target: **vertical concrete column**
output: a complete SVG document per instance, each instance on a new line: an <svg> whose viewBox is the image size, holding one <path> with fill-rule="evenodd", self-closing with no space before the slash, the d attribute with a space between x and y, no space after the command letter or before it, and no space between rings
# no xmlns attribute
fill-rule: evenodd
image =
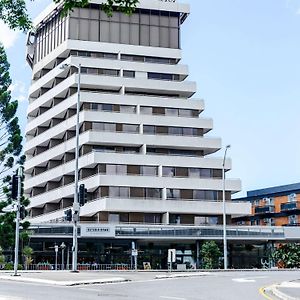
<svg viewBox="0 0 300 300"><path fill-rule="evenodd" d="M139 133L142 134L143 134L143 124L142 122L139 126Z"/></svg>
<svg viewBox="0 0 300 300"><path fill-rule="evenodd" d="M158 176L161 177L162 177L162 173L163 175L162 170L162 165L159 165L158 168Z"/></svg>
<svg viewBox="0 0 300 300"><path fill-rule="evenodd" d="M167 200L167 190L168 189L164 188L162 190L162 200Z"/></svg>
<svg viewBox="0 0 300 300"><path fill-rule="evenodd" d="M125 87L124 85L121 87L120 94L123 95L125 94Z"/></svg>
<svg viewBox="0 0 300 300"><path fill-rule="evenodd" d="M146 155L147 149L146 144L143 144L142 147L142 152L141 150L142 154Z"/></svg>
<svg viewBox="0 0 300 300"><path fill-rule="evenodd" d="M123 77L123 68L120 69L119 77Z"/></svg>
<svg viewBox="0 0 300 300"><path fill-rule="evenodd" d="M169 223L169 212L167 212L163 214L162 219L162 223L168 225Z"/></svg>
<svg viewBox="0 0 300 300"><path fill-rule="evenodd" d="M118 52L118 60L121 60L121 52Z"/></svg>

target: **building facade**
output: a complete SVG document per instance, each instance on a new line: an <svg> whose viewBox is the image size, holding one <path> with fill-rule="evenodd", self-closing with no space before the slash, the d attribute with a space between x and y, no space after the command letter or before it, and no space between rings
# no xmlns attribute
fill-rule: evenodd
<svg viewBox="0 0 300 300"><path fill-rule="evenodd" d="M250 215L238 217L233 219L233 223L240 225L250 225L273 226L300 226L300 183L287 185L251 191L247 192L247 197L236 199L238 201L243 201L251 203L252 209L252 214Z"/></svg>
<svg viewBox="0 0 300 300"><path fill-rule="evenodd" d="M212 119L202 117L204 100L192 98L196 91L196 83L188 80L188 67L181 63L182 52L180 43L181 27L189 14L189 5L175 1L141 0L131 17L116 11L110 18L100 8L101 0L92 0L88 7L76 9L67 16L61 17L59 6L53 4L35 20L36 30L28 35L27 46L27 60L32 69L32 82L29 93L28 120L26 135L25 191L30 198L29 219L32 225L51 223L65 224L63 212L72 207L74 194L76 105L77 97L78 70L75 66L81 65L81 106L79 118L80 132L79 183L84 184L88 192L88 201L80 210L81 238L86 224L107 224L114 227L114 233L121 239L113 245L109 233L110 229L89 229L83 248L93 248L99 257L115 247L129 246L135 235L117 235L116 224L134 224L133 232L137 233L141 225L159 226L168 230L168 226L217 226L222 224L222 157L210 156L221 149L221 139L207 136L213 128ZM250 213L250 203L231 201L231 195L241 189L240 180L227 178L225 186L226 210L229 224L232 217ZM140 248L155 249L158 258L170 245L165 243L165 238L161 237L139 242ZM185 242L175 237L170 243L193 248L182 248L180 253L193 253L195 244L195 238ZM231 170L231 159L225 161L225 171ZM42 252L48 247L43 243ZM67 64L71 67L62 69Z"/></svg>

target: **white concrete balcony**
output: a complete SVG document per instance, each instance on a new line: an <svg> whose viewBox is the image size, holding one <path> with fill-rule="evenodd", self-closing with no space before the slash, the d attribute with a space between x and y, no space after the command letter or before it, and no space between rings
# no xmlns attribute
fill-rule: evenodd
<svg viewBox="0 0 300 300"><path fill-rule="evenodd" d="M126 174L120 176L114 175L107 175L99 173L91 176L101 176L101 182L106 182L105 178L107 178L113 182L111 185L118 183L117 185L128 185L136 184L141 181L140 185L144 186L149 180L153 180L153 186L158 188L169 187L167 188L196 189L203 186L213 189L217 189L220 190L220 180L214 178L204 179L188 177L184 177L180 178L176 177L159 177L158 175L154 177L138 175ZM79 158L79 169L84 168L92 168L98 164L121 164L147 166L159 166L158 162L154 157L136 154L136 155L129 154L125 155L92 152ZM34 187L43 187L48 181L58 181L65 175L74 175L75 163L75 159L69 162L46 171L40 174L26 179L24 189L27 194ZM228 179L225 187L233 192L237 192L242 188L239 180ZM198 164L193 163L193 167L198 166L200 167L204 165L198 161ZM174 165L174 160L167 165L167 166ZM219 159L218 164L220 165L217 167L221 169L221 162ZM208 165L213 166L209 163L210 159L207 159ZM230 165L227 160L226 167ZM181 161L180 165L184 165ZM27 173L29 170L25 169Z"/></svg>
<svg viewBox="0 0 300 300"><path fill-rule="evenodd" d="M32 94L38 90L43 87L51 87L55 77L60 76L65 73L60 67L61 65L66 64L77 65L81 64L82 67L94 68L105 69L124 70L128 70L145 73L146 74L149 72L161 73L176 74L181 76L185 79L188 75L188 67L185 65L175 64L177 65L169 65L153 63L136 62L108 59L70 56L58 66L53 69L36 81L31 85L29 90L29 94Z"/></svg>
<svg viewBox="0 0 300 300"><path fill-rule="evenodd" d="M125 176L113 175L104 175L98 174L79 181L84 184L89 191L93 191L101 186L110 186L133 187L157 188L182 189L211 190L222 191L222 180L218 179L188 178L178 178L145 176L123 175ZM63 198L68 198L73 197L74 191L74 183L60 187L30 198L31 202L29 207L39 207L49 202L56 202ZM225 186L226 191L236 192L241 190L241 183L239 179L226 179ZM32 180L27 180L25 184L25 192L28 192L32 186L37 186L42 185L37 178L32 178Z"/></svg>
<svg viewBox="0 0 300 300"><path fill-rule="evenodd" d="M187 214L198 215L222 215L222 201L192 201L186 200L182 201L170 200L146 199L101 198L87 203L81 208L80 215L84 217L92 216L99 212L105 211L114 213L119 212L132 212L155 213ZM226 211L228 215L247 215L251 214L251 204L249 203L226 202ZM64 217L64 211L66 209L56 211L29 219L31 223L47 222Z"/></svg>
<svg viewBox="0 0 300 300"><path fill-rule="evenodd" d="M143 124L161 126L174 126L175 123L177 127L189 127L202 129L205 134L213 128L213 122L211 118L194 118L173 116L155 115L146 115L131 113L109 112L88 110L86 109L79 114L83 114L82 121L97 122L105 122L114 123L133 124L138 125ZM48 118L49 115L56 118L63 118L67 109L76 105L76 98L74 95L57 105L59 107L55 110L45 112L42 116L36 118L27 125L26 134L32 134L38 126L49 126L49 123L52 117ZM65 131L66 129L65 123L67 123L67 120L55 126L62 125ZM47 129L47 133L51 129L54 127Z"/></svg>
<svg viewBox="0 0 300 300"><path fill-rule="evenodd" d="M106 153L95 150L92 153L86 154L90 156L93 155L93 163L99 162L103 163L120 164L129 164L133 165L140 161L144 165L148 165L184 167L206 168L221 169L222 167L222 158L214 157L203 157L195 156L191 157L175 155L159 155L152 153L145 155L141 153L132 154L116 152L108 152ZM25 171L30 172L36 166L44 166L50 160L61 159L63 154L70 151L74 148L74 138L47 151L47 157L45 160L45 155L42 153L26 160L25 165ZM225 166L226 170L231 169L231 160L227 158ZM81 140L88 139L88 132L80 136ZM82 167L89 166L83 164ZM59 172L58 172L60 174L64 174Z"/></svg>

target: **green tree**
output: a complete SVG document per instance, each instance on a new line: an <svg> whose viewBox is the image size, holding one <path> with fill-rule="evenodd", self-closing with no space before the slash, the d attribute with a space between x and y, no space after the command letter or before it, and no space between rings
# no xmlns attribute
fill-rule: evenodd
<svg viewBox="0 0 300 300"><path fill-rule="evenodd" d="M11 29L18 29L22 31L26 31L32 27L31 20L27 12L26 4L26 0L0 0L0 19L4 21ZM115 6L117 10L126 14L130 14L134 11L139 0L108 0L100 7L109 15L111 15ZM52 0L56 3L61 3L62 7L62 13L67 14L71 10L72 10L76 7L84 7L89 4L89 0Z"/></svg>
<svg viewBox="0 0 300 300"><path fill-rule="evenodd" d="M25 257L25 270L28 270L29 265L31 264L33 260L32 261L32 256L33 252L34 252L32 248L28 246L25 246L22 252L24 257Z"/></svg>
<svg viewBox="0 0 300 300"><path fill-rule="evenodd" d="M219 258L220 258L222 254L218 246L215 241L208 241L204 243L203 244L201 248L202 264L202 265L204 269L213 269L218 268L219 264Z"/></svg>
<svg viewBox="0 0 300 300"><path fill-rule="evenodd" d="M300 244L292 243L288 244L281 244L278 248L273 251L272 257L274 260L277 266L285 268L299 268L300 266Z"/></svg>

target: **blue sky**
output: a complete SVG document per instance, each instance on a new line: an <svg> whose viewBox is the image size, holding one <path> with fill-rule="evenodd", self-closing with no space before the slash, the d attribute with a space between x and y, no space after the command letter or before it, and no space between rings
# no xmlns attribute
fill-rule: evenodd
<svg viewBox="0 0 300 300"><path fill-rule="evenodd" d="M299 182L300 178L300 141L299 137L300 89L300 0L183 0L191 4L191 14L183 26L182 35L183 63L188 64L190 72L189 79L197 82L198 90L196 97L205 99L206 108L203 117L212 117L214 121L214 129L208 136L221 137L224 145L231 144L229 155L233 161L233 168L228 177L241 178L243 190L236 196L244 196L247 190ZM20 100L19 115L23 129L26 123L27 92L30 81L30 69L25 62L25 35L8 32L0 24L0 38L7 46L8 57L11 64L11 71L14 82L12 94ZM39 0L32 2L28 0L30 12L33 17L48 4L50 0ZM222 150L217 156L224 155Z"/></svg>

